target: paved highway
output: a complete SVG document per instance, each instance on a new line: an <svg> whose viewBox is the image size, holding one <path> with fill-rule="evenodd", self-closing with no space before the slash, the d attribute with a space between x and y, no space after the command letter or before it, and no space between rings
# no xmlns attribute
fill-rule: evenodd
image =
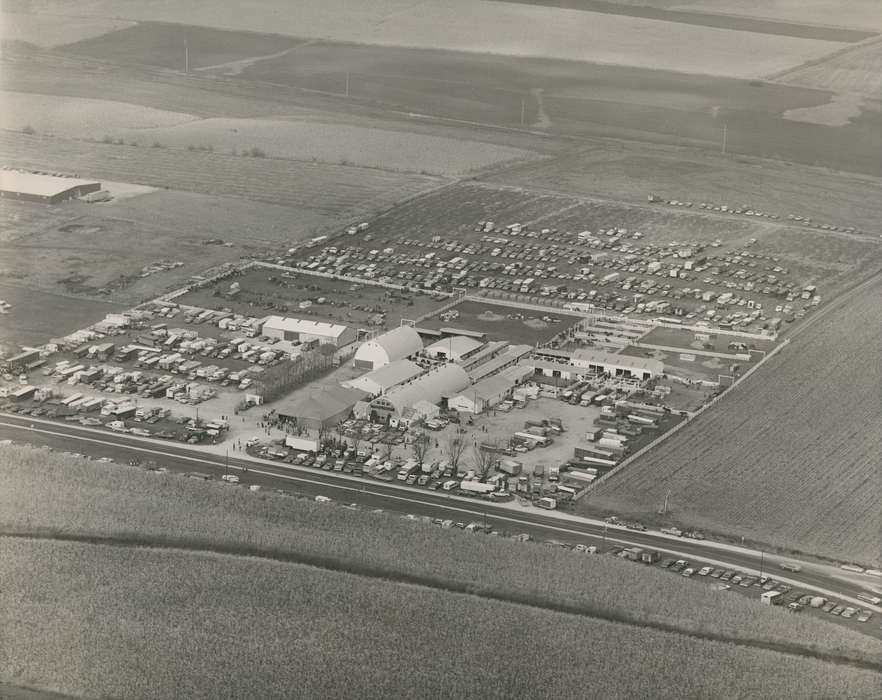
<svg viewBox="0 0 882 700"><path fill-rule="evenodd" d="M601 545L633 545L656 549L667 555L689 560L691 565L711 565L750 574L763 571L777 580L861 607L882 611L854 598L860 591L878 589L880 581L877 577L850 574L832 567L801 560L802 571L795 573L783 571L778 564L796 560L715 542L677 538L656 532L641 532L563 513L551 513L513 504L495 504L392 483L309 468L300 468L255 458L233 456L162 441L145 439L72 424L0 413L0 438L49 447L60 451L79 452L125 463L134 458L183 473L196 472L218 478L226 471L237 472L243 482L310 496L324 495L343 503L356 503L363 507L449 519L460 522L483 521L509 533L527 533L537 539ZM852 619L851 626L878 636L879 624L857 625Z"/></svg>

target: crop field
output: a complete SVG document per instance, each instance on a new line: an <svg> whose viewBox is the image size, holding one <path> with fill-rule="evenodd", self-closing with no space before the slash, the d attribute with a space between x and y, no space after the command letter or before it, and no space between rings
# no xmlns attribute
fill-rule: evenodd
<svg viewBox="0 0 882 700"><path fill-rule="evenodd" d="M336 6L314 0L299 3L297 14L280 12L283 5L264 4L261 12L244 12L213 0L172 7L163 2L95 2L79 11L92 15L123 17L127 19L211 26L218 28L285 34L295 36L394 46L407 46L510 55L524 55L741 77L756 77L835 50L842 43L697 26L609 14L500 3L475 4L461 0L439 6L412 6L402 0L377 0L361 3L357 10L338 2ZM682 54L682 46L690 45L692 57L701 54L700 70L692 58ZM530 31L537 24L543 26L541 37ZM109 38L112 47L121 43Z"/></svg>
<svg viewBox="0 0 882 700"><path fill-rule="evenodd" d="M879 434L882 376L875 350L882 342L882 319L879 302L882 286L877 283L808 328L741 386L662 445L598 487L588 502L646 514L657 510L669 490L671 517L676 521L794 551L810 552L838 560L849 559L875 565L880 563L879 537L882 494L879 466ZM732 494L749 494L749 498L737 498Z"/></svg>
<svg viewBox="0 0 882 700"><path fill-rule="evenodd" d="M438 186L439 179L415 175L397 174L378 170L265 158L227 155L151 147L148 143L133 147L0 132L0 152L8 166L56 170L62 162L66 171L73 171L85 176L218 195L233 196L297 208L305 208L327 216L340 217L381 210L398 201Z"/></svg>
<svg viewBox="0 0 882 700"><path fill-rule="evenodd" d="M105 33L112 33L134 25L131 22L103 17L75 17L52 14L40 14L27 11L15 12L15 1L4 3L4 11L0 15L0 37L4 41L18 41L42 47L49 47L76 42ZM26 7L22 10L31 9Z"/></svg>
<svg viewBox="0 0 882 700"><path fill-rule="evenodd" d="M418 325L420 328L437 329L449 327L478 332L486 333L489 340L507 340L514 344L525 344L533 346L546 343L553 337L568 330L580 319L576 316L556 313L531 311L503 305L467 300L453 307L460 313L458 317L449 321L445 321L436 316L421 320Z"/></svg>
<svg viewBox="0 0 882 700"><path fill-rule="evenodd" d="M812 0L808 3L804 0L685 0L624 0L644 5L667 7L674 5L701 12L723 13L738 16L763 17L788 21L801 22L839 27L850 27L873 30L882 32L882 16L880 16L878 3L874 0L850 0L846 4L836 0Z"/></svg>
<svg viewBox="0 0 882 700"><path fill-rule="evenodd" d="M250 59L256 60L288 51L304 43L303 40L274 34L260 34L252 32L228 31L221 32L205 27L168 24L158 25L139 23L121 30L70 44L60 48L66 52L97 57L113 63L140 63L181 70L185 67L186 49L189 49L189 65L191 70L202 70L217 66L237 65Z"/></svg>
<svg viewBox="0 0 882 700"><path fill-rule="evenodd" d="M870 100L877 100L882 90L882 41L878 39L844 51L837 52L825 59L811 62L776 76L776 80L792 85L815 88L840 93L856 93Z"/></svg>
<svg viewBox="0 0 882 700"><path fill-rule="evenodd" d="M383 326L390 329L399 326L402 318L410 319L441 307L447 300L436 301L426 294L416 294L406 291L398 292L376 285L350 282L307 274L287 273L268 267L255 267L235 277L241 290L235 297L215 296L215 291L225 292L229 289L230 279L213 286L191 291L176 300L181 303L206 308L228 308L237 313L252 315L267 315L273 313L362 327ZM307 308L299 309L299 303L306 301L313 302Z"/></svg>
<svg viewBox="0 0 882 700"><path fill-rule="evenodd" d="M271 205L235 198L224 198L192 193L161 190L100 204L70 202L51 207L39 203L3 201L0 207L0 274L5 281L48 292L102 298L132 305L180 286L187 278L209 267L291 244L328 225L331 218L322 212ZM180 262L184 265L141 277L143 269L158 261ZM39 308L28 302L28 310L39 315ZM210 241L230 243L230 246L205 244Z"/></svg>
<svg viewBox="0 0 882 700"><path fill-rule="evenodd" d="M414 694L440 698L572 697L588 687L607 698L631 698L653 686L655 697L706 697L729 691L736 682L745 695L764 693L799 698L841 695L870 698L878 687L878 673L756 649L739 647L468 596L271 561L199 553L60 542L2 540L0 549L5 565L0 573L3 629L13 639L0 678L88 696L140 698L180 696L206 698L249 695L263 698L304 697L397 697ZM536 648L547 658L535 669ZM462 656L468 664L450 664Z"/></svg>
<svg viewBox="0 0 882 700"><path fill-rule="evenodd" d="M19 131L28 125L38 133L82 138L100 139L108 135L124 134L127 142L140 140L148 145L151 129L171 126L195 119L193 115L164 111L118 101L64 97L7 91L0 91L3 109L0 113L0 129Z"/></svg>
<svg viewBox="0 0 882 700"><path fill-rule="evenodd" d="M633 565L611 557L588 557L577 553L493 537L476 537L459 530L444 530L394 517L325 505L266 492L255 493L216 482L195 482L189 479L16 446L0 445L0 472L5 488L0 492L0 529L75 533L124 537L131 532L155 542L202 549L216 547L230 552L264 554L372 575L381 570L394 580L409 576L457 589L466 584L479 596L530 596L538 605L573 605L591 614L638 621L665 621L678 630L717 632L724 638L765 641L790 645L794 639L819 650L834 648L858 660L876 654L877 642L870 637L804 616L793 616L777 610L772 614L740 596L723 596L698 582L674 580L663 571L650 568L633 577ZM690 611L703 610L700 620Z"/></svg>

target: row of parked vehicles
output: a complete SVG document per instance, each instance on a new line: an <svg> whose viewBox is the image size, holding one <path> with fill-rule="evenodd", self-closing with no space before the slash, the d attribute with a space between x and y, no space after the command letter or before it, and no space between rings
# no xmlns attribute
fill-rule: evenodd
<svg viewBox="0 0 882 700"><path fill-rule="evenodd" d="M246 447L261 457L283 461L289 464L319 468L325 471L334 471L357 476L368 476L385 481L400 481L407 485L412 485L464 495L500 500L514 498L508 490L508 474L499 473L482 480L476 471L462 466L454 468L448 461L431 460L421 464L413 457L403 462L393 459L386 454L350 447L343 447L316 453L289 450L270 446L260 447L256 440L246 443Z"/></svg>
<svg viewBox="0 0 882 700"><path fill-rule="evenodd" d="M686 577L698 576L718 580L726 589L736 586L747 589L758 588L762 591L761 602L770 605L783 605L791 612L797 613L808 607L821 610L848 619L853 617L860 623L868 621L873 615L871 610L856 608L797 590L788 584L777 581L767 575L757 576L741 574L737 571L706 566L701 567L693 566L686 560L665 559L660 562L659 566ZM872 604L882 603L882 599L868 594L858 594L858 598ZM799 566L785 563L782 568L799 571Z"/></svg>

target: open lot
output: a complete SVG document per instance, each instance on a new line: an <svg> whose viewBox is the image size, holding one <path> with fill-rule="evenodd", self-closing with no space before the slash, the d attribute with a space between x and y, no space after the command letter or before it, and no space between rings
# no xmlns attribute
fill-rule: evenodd
<svg viewBox="0 0 882 700"><path fill-rule="evenodd" d="M578 321L578 317L550 312L546 313L526 310L485 302L466 300L452 308L460 314L454 319L446 321L437 316L430 317L419 322L418 327L430 329L453 328L486 333L488 340L509 340L512 344L543 345L553 337L568 330Z"/></svg>
<svg viewBox="0 0 882 700"><path fill-rule="evenodd" d="M21 345L43 345L51 338L58 337L103 319L107 314L121 311L123 306L103 301L91 301L62 294L43 291L19 284L7 279L0 284L0 298L12 306L7 313L0 315L0 354L9 355L17 354Z"/></svg>
<svg viewBox="0 0 882 700"><path fill-rule="evenodd" d="M842 43L660 21L638 17L504 3L475 3L459 0L440 6L413 6L403 1L377 0L335 12L316 0L301 3L297 15L273 12L264 4L264 12L250 13L210 0L173 8L164 3L118 2L94 2L84 11L90 14L113 14L127 19L213 26L222 29L237 29L392 46L410 46L495 54L537 56L753 78L834 50ZM700 66L681 53L684 44L702 53ZM149 55L156 49L145 49L140 41L132 42L136 51ZM104 40L112 50L121 43L112 37ZM102 38L90 41L92 51L100 50ZM537 23L544 27L541 37L530 31ZM654 48L651 57L645 48L650 43ZM162 35L162 24L154 30ZM119 61L119 52L111 55Z"/></svg>
<svg viewBox="0 0 882 700"><path fill-rule="evenodd" d="M815 552L835 559L850 558L876 565L880 563L879 532L882 509L878 452L882 377L874 350L882 343L879 295L882 291L878 282L847 303L817 321L731 394L655 450L598 487L586 501L631 512L653 513L669 491L671 516L674 520L790 550Z"/></svg>
<svg viewBox="0 0 882 700"><path fill-rule="evenodd" d="M402 319L411 319L434 310L445 304L446 298L432 299L429 295L395 290L369 284L335 279L266 267L256 266L238 275L232 281L238 282L241 291L234 296L226 295L232 280L226 280L212 286L191 291L176 300L181 303L208 308L228 308L237 313L260 316L278 314L367 328L374 327L396 328Z"/></svg>
<svg viewBox="0 0 882 700"><path fill-rule="evenodd" d="M39 203L3 201L0 208L0 268L3 278L34 289L92 297L96 296L131 305L178 287L187 279L209 267L292 244L333 220L324 212L252 202L243 199L161 190L104 203L89 204L73 201L51 206ZM162 262L183 264L141 277L149 266Z"/></svg>

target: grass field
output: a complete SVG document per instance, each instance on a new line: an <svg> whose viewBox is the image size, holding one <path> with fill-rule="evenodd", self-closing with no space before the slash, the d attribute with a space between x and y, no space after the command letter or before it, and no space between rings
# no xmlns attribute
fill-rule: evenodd
<svg viewBox="0 0 882 700"><path fill-rule="evenodd" d="M211 266L283 248L312 235L335 220L329 214L304 207L285 207L235 198L176 191L160 190L107 203L88 205L74 201L51 207L37 203L2 201L0 213L0 281L46 292L99 297L131 305L178 287L191 276ZM160 260L184 262L184 266L140 278L142 268ZM22 294L23 308L28 318L38 318L42 312L36 297L29 300ZM211 238L229 242L232 246L202 244Z"/></svg>
<svg viewBox="0 0 882 700"><path fill-rule="evenodd" d="M169 22L283 34L292 36L397 46L413 46L510 55L526 55L743 77L762 75L835 50L841 43L696 26L606 14L504 3L474 3L458 0L440 5L414 5L403 0L377 0L360 3L357 9L341 0L330 2L299 2L297 12L285 12L286 5L265 2L260 12L244 12L213 0L205 0L172 7L162 2L109 2L94 2L79 11L92 15L117 16L135 20ZM684 45L692 47L688 57L681 51ZM540 34L531 31L536 25L544 27ZM700 64L693 58L701 54Z"/></svg>
<svg viewBox="0 0 882 700"><path fill-rule="evenodd" d="M75 98L6 91L0 91L0 100L3 104L3 109L0 113L0 129L19 131L28 125L38 133L81 138L101 139L105 136L125 136L126 142L139 140L146 145L152 144L151 130L176 125L196 118L192 115L165 111L117 101Z"/></svg>
<svg viewBox="0 0 882 700"><path fill-rule="evenodd" d="M879 458L882 375L875 349L882 345L881 283L876 284L796 337L789 346L721 402L653 451L598 487L587 502L637 513L655 513L668 491L673 520L786 549L821 554L836 560L850 559L876 565L882 562L879 543L882 507Z"/></svg>
<svg viewBox="0 0 882 700"><path fill-rule="evenodd" d="M538 155L524 150L491 144L353 125L329 124L311 121L242 119L210 119L144 129L127 127L107 132L127 140L138 139L144 142L158 141L168 147L180 148L209 146L221 152L245 151L257 146L273 157L337 164L341 163L394 171L448 175L464 175L490 166L511 165L536 159Z"/></svg>
<svg viewBox="0 0 882 700"><path fill-rule="evenodd" d="M150 147L147 143L138 147L112 145L0 132L0 152L9 166L56 169L63 163L65 171L75 171L86 177L101 178L216 195L227 195L293 207L302 207L330 216L349 216L383 209L397 201L437 186L439 179L336 165L327 165L269 158L258 158Z"/></svg>
<svg viewBox="0 0 882 700"><path fill-rule="evenodd" d="M390 516L324 505L263 492L256 494L217 482L206 483L22 447L0 445L0 477L5 485L0 494L0 531L53 532L140 538L184 547L215 548L238 554L262 554L323 567L423 582L453 590L464 589L483 596L529 601L539 605L561 605L607 619L630 620L671 630L819 650L831 650L859 660L876 653L877 643L869 637L817 620L766 609L738 596L722 596L701 583L674 578L662 571L648 568L635 577L634 565L614 558L596 557L498 538L473 536L458 530L444 530Z"/></svg>
<svg viewBox="0 0 882 700"><path fill-rule="evenodd" d="M726 157L713 153L702 153L696 149L654 145L624 145L591 147L555 160L514 169L486 179L503 184L552 190L557 192L599 196L644 203L649 192L681 201L706 202L739 206L743 204L785 217L789 214L808 216L820 222L857 227L873 232L882 232L882 204L875 194L880 186L880 179L832 172L828 170L742 157Z"/></svg>
<svg viewBox="0 0 882 700"><path fill-rule="evenodd" d="M3 630L15 643L10 645L0 677L89 696L138 698L297 697L377 698L411 696L442 698L574 697L588 688L604 698L639 698L649 687L656 698L707 697L723 693L733 697L770 696L871 698L878 688L879 674L785 655L641 629L418 587L374 580L294 565L236 557L67 543L0 541L4 567L0 574Z"/></svg>

